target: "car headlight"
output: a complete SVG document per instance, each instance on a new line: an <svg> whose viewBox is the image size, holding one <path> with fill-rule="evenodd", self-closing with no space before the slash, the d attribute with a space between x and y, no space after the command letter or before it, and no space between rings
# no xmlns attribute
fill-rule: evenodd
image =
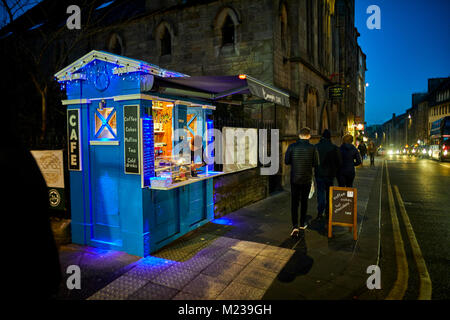
<svg viewBox="0 0 450 320"><path fill-rule="evenodd" d="M394 154L393 150L389 150L388 153L389 155L393 155Z"/></svg>
<svg viewBox="0 0 450 320"><path fill-rule="evenodd" d="M425 154L427 153L426 149L423 149L422 153Z"/></svg>
<svg viewBox="0 0 450 320"><path fill-rule="evenodd" d="M444 154L443 152L444 156L447 156L448 152L447 150L444 150Z"/></svg>

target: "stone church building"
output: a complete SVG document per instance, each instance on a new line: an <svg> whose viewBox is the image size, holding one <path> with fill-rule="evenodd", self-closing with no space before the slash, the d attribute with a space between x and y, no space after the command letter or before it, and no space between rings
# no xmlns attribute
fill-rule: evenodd
<svg viewBox="0 0 450 320"><path fill-rule="evenodd" d="M365 78L365 56L357 42L358 34L354 24L355 0L152 0L128 1L99 1L96 13L109 12L107 22L83 40L82 44L73 49L67 59L69 63L92 50L101 50L149 62L164 68L193 76L246 74L288 92L290 96L290 108L269 103L234 105L231 101L227 109L230 115L237 115L258 121L268 121L280 130L280 170L276 177L259 176L259 168L224 176L215 181L215 191L217 195L216 215L221 215L268 196L270 192L281 188L289 183L289 169L283 165L284 153L288 146L298 139L298 130L306 125L312 129L313 142L317 142L323 129L330 129L335 143L339 144L343 134L349 132L355 135L354 124L364 121ZM344 91L343 97L330 99L329 87L340 85ZM61 51L69 46L64 39L57 46ZM88 14L81 8L82 16ZM238 185L240 192L235 192Z"/></svg>

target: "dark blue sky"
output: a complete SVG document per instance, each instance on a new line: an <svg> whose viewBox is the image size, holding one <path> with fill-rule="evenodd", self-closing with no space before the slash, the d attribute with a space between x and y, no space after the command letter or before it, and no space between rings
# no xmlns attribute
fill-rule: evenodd
<svg viewBox="0 0 450 320"><path fill-rule="evenodd" d="M368 124L381 124L391 118L393 113L399 114L404 113L406 109L411 107L411 93L416 92L427 92L427 78L450 76L450 0L356 0L355 23L360 34L359 43L367 57L367 63L366 82L370 84L366 91L366 111L365 116ZM381 10L381 30L369 30L366 25L367 18L371 15L365 13L369 5L378 5Z"/></svg>

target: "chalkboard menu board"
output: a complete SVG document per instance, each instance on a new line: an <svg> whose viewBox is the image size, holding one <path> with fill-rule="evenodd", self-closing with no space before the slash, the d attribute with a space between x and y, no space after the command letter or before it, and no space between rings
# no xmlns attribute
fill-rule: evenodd
<svg viewBox="0 0 450 320"><path fill-rule="evenodd" d="M141 119L141 130L142 152L141 150L142 158L142 187L150 186L150 178L155 175L154 168L154 151L153 128L153 121L152 117L146 117Z"/></svg>
<svg viewBox="0 0 450 320"><path fill-rule="evenodd" d="M329 238L332 234L332 225L345 226L353 227L353 231L355 240L357 235L356 231L357 227L357 189L353 188L331 187L330 190L330 195L329 204L330 208L329 221L329 230L328 228Z"/></svg>
<svg viewBox="0 0 450 320"><path fill-rule="evenodd" d="M123 112L124 124L124 163L125 173L130 174L140 174L139 137L139 105L130 105L128 106L124 106Z"/></svg>

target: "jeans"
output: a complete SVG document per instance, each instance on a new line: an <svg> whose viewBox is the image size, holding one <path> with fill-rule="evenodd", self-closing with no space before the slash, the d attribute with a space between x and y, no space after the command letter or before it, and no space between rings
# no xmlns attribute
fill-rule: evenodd
<svg viewBox="0 0 450 320"><path fill-rule="evenodd" d="M355 173L350 173L352 174L340 174L338 177L339 188L340 187L346 187L353 188L353 184L355 176Z"/></svg>
<svg viewBox="0 0 450 320"><path fill-rule="evenodd" d="M318 213L319 218L325 211L326 216L327 214L328 216L329 206L329 190L332 185L333 187L333 180L335 179L329 178L325 178L327 177L322 178L316 177L317 191Z"/></svg>
<svg viewBox="0 0 450 320"><path fill-rule="evenodd" d="M298 228L298 213L299 201L301 205L300 212L301 210L300 219L300 227L304 227L305 225L306 216L308 203L308 199L311 187L311 184L291 184L291 216L292 220L293 228Z"/></svg>

